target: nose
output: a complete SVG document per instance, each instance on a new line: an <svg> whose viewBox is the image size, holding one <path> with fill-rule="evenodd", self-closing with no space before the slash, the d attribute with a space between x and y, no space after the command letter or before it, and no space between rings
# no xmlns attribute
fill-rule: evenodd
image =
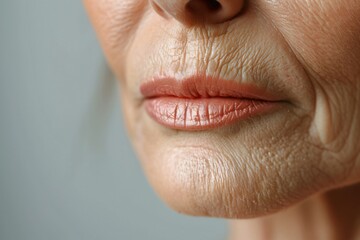
<svg viewBox="0 0 360 240"><path fill-rule="evenodd" d="M162 16L166 18L173 18L185 25L193 25L200 22L205 23L215 24L225 22L237 16L241 11L243 9L245 0L149 0L154 10Z"/></svg>

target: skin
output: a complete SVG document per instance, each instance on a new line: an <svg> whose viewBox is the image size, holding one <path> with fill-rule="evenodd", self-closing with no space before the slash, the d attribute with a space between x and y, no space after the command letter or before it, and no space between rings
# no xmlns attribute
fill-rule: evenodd
<svg viewBox="0 0 360 240"><path fill-rule="evenodd" d="M195 4L192 11L184 7L187 1L179 0L84 0L85 4L109 63L119 80L124 113L129 134L149 181L160 196L167 204L179 212L188 214L236 219L257 218L250 220L233 222L233 239L240 237L239 233L250 233L244 239L262 239L270 235L275 239L294 239L284 236L311 230L310 224L300 225L310 221L321 225L325 235L313 228L312 234L298 239L356 239L356 233L344 230L334 231L338 219L347 218L360 224L358 216L339 214L359 200L360 162L360 16L360 2L356 0L252 0L245 2L233 0L223 0L224 11L217 14L204 10L204 6ZM287 103L281 109L228 126L206 131L178 131L161 126L148 116L143 105L144 100L139 91L140 84L155 76L170 76L180 79L193 74L203 74L246 83L255 83L277 93ZM297 228L286 231L280 227L290 223L285 219L293 219L293 226L305 226L305 230ZM305 209L315 209L308 214L304 214ZM261 234L256 237L251 232ZM271 234L265 229L272 229Z"/></svg>

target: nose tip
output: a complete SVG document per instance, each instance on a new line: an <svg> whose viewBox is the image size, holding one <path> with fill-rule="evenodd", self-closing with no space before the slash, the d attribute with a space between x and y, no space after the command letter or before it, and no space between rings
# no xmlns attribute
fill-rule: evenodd
<svg viewBox="0 0 360 240"><path fill-rule="evenodd" d="M155 11L159 13L162 16L166 18L172 17L183 24L188 25L192 25L199 22L203 23L214 24L225 22L237 16L242 10L244 6L244 0L151 0L151 3Z"/></svg>

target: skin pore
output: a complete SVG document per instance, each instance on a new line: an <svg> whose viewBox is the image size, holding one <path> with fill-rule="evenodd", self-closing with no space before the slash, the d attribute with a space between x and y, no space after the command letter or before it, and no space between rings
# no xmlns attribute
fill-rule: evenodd
<svg viewBox="0 0 360 240"><path fill-rule="evenodd" d="M360 163L360 14L360 3L356 0L222 0L218 2L195 0L84 0L85 4L109 63L119 80L124 113L130 138L142 164L146 175L157 193L168 205L177 211L185 214L227 218L232 219L230 239L350 239L360 239ZM270 92L281 99L281 107L274 111L237 122L233 124L204 131L191 131L172 129L157 123L146 111L144 105L147 100L141 93L141 86L162 77L170 77L179 82L190 77L203 75L244 84L251 84Z"/></svg>

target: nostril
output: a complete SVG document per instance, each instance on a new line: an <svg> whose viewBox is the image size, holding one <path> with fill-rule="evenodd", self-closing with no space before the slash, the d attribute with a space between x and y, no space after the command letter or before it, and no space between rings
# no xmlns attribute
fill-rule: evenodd
<svg viewBox="0 0 360 240"><path fill-rule="evenodd" d="M217 11L221 9L222 7L220 3L216 0L208 0L210 1L205 1L207 2L207 6L209 10L213 11Z"/></svg>
<svg viewBox="0 0 360 240"><path fill-rule="evenodd" d="M151 3L153 10L165 19L169 19L173 18L184 25L189 26L208 24L217 24L225 22L230 20L238 16L243 9L247 0L146 0Z"/></svg>
<svg viewBox="0 0 360 240"><path fill-rule="evenodd" d="M216 0L190 0L186 5L186 9L194 14L198 14L200 15L205 14L211 12L216 12L220 10L221 10L222 7L220 3Z"/></svg>

